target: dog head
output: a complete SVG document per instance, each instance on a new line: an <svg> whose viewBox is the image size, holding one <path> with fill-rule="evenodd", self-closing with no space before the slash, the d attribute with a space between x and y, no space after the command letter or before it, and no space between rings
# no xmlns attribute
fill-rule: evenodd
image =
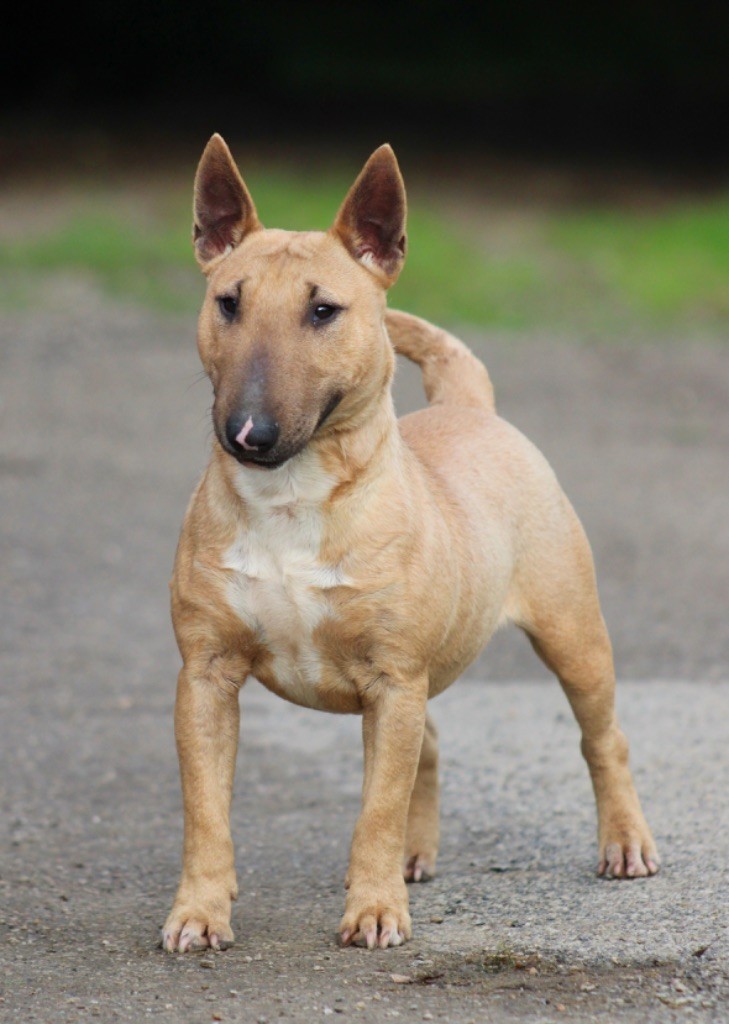
<svg viewBox="0 0 729 1024"><path fill-rule="evenodd" d="M196 256L209 282L199 321L198 341L201 360L214 388L213 418L216 437L225 451L245 465L275 468L305 448L316 436L358 423L390 383L394 367L394 355L383 325L386 291L397 278L405 257L406 197L393 149L385 144L373 153L347 195L329 232L295 232L263 229L249 193L222 138L214 134L202 155L195 182L193 238Z"/></svg>

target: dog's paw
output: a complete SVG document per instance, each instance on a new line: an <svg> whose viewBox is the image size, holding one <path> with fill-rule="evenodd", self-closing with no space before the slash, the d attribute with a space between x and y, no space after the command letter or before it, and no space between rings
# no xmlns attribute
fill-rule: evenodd
<svg viewBox="0 0 729 1024"><path fill-rule="evenodd" d="M375 889L360 889L350 888L347 898L345 913L339 928L342 945L346 946L352 944L365 946L370 949L398 946L411 937L412 933L411 919L408 910L408 897L403 880L400 887L392 886L383 891Z"/></svg>
<svg viewBox="0 0 729 1024"><path fill-rule="evenodd" d="M230 925L231 901L229 897L204 900L182 895L179 895L163 928L160 945L167 952L195 952L210 948L214 950L224 950L234 943L234 934Z"/></svg>
<svg viewBox="0 0 729 1024"><path fill-rule="evenodd" d="M648 826L644 824L640 827L606 830L606 838L600 843L600 856L597 874L608 879L630 879L655 875L659 871L660 859Z"/></svg>
<svg viewBox="0 0 729 1024"><path fill-rule="evenodd" d="M405 860L403 868L403 875L406 882L425 882L431 880L435 875L435 867L436 857L434 853L418 852L408 856Z"/></svg>

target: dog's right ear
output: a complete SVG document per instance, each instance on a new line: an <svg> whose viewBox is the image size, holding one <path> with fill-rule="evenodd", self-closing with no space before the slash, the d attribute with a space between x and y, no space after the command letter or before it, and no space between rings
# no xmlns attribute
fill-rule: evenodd
<svg viewBox="0 0 729 1024"><path fill-rule="evenodd" d="M252 199L240 175L226 143L219 134L213 134L202 155L196 174L194 188L194 206L193 241L197 260L203 269L213 260L239 245L246 234L261 227Z"/></svg>

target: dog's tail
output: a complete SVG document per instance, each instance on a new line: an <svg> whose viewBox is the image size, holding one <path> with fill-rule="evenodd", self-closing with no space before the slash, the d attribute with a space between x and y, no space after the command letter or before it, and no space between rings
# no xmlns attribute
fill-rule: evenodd
<svg viewBox="0 0 729 1024"><path fill-rule="evenodd" d="M485 365L459 340L445 331L418 317L396 310L387 310L385 324L395 351L421 367L425 394L430 404L447 403L483 408L493 411L495 407L493 387Z"/></svg>

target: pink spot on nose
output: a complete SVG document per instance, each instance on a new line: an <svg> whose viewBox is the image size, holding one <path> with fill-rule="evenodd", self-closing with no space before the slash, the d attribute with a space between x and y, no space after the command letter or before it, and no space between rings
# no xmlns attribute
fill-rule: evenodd
<svg viewBox="0 0 729 1024"><path fill-rule="evenodd" d="M258 446L247 444L246 439L253 427L253 421L250 415L248 419L236 437L236 440L245 450L254 451L258 450Z"/></svg>

